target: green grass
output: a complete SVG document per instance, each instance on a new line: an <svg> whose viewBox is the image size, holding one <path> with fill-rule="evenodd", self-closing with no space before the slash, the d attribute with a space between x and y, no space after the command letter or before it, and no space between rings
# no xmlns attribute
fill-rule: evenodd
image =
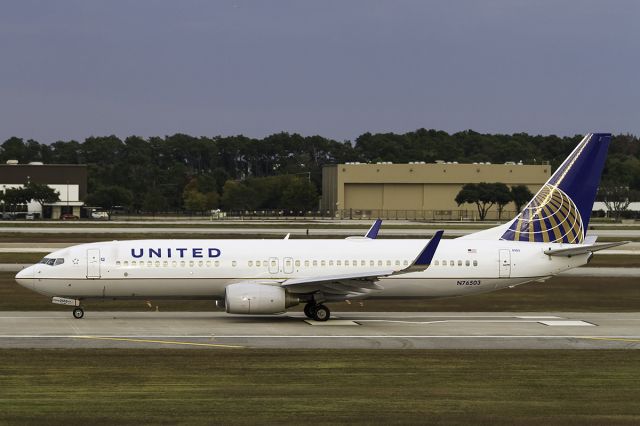
<svg viewBox="0 0 640 426"><path fill-rule="evenodd" d="M552 351L482 350L403 351L381 350L242 350L230 349L200 350L0 350L0 423L15 424L304 424L432 424L486 425L507 424L533 425L548 424L578 425L640 424L640 368L640 351Z"/></svg>
<svg viewBox="0 0 640 426"><path fill-rule="evenodd" d="M640 311L640 284L637 278L555 277L543 283L531 283L490 293L460 297L436 299L415 299L367 300L348 304L344 302L328 304L333 311L415 311L419 312L482 311L492 312L511 311L521 312L536 311L636 312ZM15 283L13 273L1 272L0 277L0 311L15 310L40 310L69 311L68 307L51 304L49 298L26 289ZM122 310L145 311L157 309L161 311L211 311L217 309L213 301L151 300L151 308L142 300L134 301L88 300L83 303L87 310L101 311ZM300 305L292 310L302 310Z"/></svg>

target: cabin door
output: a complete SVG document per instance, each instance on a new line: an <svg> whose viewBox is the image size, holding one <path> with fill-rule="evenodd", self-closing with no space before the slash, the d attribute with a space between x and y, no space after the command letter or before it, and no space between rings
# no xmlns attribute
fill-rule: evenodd
<svg viewBox="0 0 640 426"><path fill-rule="evenodd" d="M499 249L499 278L510 278L511 268L510 250L506 249Z"/></svg>
<svg viewBox="0 0 640 426"><path fill-rule="evenodd" d="M101 277L100 268L100 249L87 249L87 278L96 279Z"/></svg>

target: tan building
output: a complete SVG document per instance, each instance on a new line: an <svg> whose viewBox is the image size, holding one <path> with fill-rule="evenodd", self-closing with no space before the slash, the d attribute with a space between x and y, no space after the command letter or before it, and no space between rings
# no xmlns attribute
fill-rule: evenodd
<svg viewBox="0 0 640 426"><path fill-rule="evenodd" d="M464 184L485 182L489 183L501 182L509 186L524 184L534 193L550 178L551 170L550 165L495 164L484 163L470 164L417 162L406 164L379 163L375 164L352 163L328 165L323 168L322 197L321 206L322 210L339 217L364 218L378 217L392 219L433 219L448 220L473 219L477 217L475 205L467 205L458 206L455 201L456 196ZM503 219L514 215L515 207L511 204L504 208ZM497 212L494 206L486 218L497 219Z"/></svg>

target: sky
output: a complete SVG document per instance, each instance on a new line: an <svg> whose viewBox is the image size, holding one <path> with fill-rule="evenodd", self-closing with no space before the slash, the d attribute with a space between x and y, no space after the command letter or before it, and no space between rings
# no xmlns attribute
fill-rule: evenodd
<svg viewBox="0 0 640 426"><path fill-rule="evenodd" d="M273 0L269 1L229 0L102 0L4 0L0 9L0 142L12 136L49 143L59 140L82 140L90 135L161 136L182 132L196 136L236 135L259 137L282 131L351 141L364 132L405 132L424 127L454 132L469 129L481 132L573 135L593 131L640 134L640 2L633 0L445 0L439 1L415 0Z"/></svg>

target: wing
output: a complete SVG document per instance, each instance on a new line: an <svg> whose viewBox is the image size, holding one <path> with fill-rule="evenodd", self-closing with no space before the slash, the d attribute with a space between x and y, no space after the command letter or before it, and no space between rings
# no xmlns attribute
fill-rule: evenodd
<svg viewBox="0 0 640 426"><path fill-rule="evenodd" d="M321 292L328 295L333 295L344 298L363 296L374 291L383 289L377 282L381 278L393 275L423 271L429 267L442 237L443 231L439 230L433 236L409 266L400 270L374 270L332 275L306 277L302 278L293 278L283 282L282 286L287 288L291 293L308 293Z"/></svg>
<svg viewBox="0 0 640 426"><path fill-rule="evenodd" d="M577 247L566 248L560 249L552 249L544 251L544 253L550 256L562 256L569 257L577 255L592 253L597 251L614 247L629 243L629 241L623 241L621 242L603 243L599 244L585 245L581 245Z"/></svg>

